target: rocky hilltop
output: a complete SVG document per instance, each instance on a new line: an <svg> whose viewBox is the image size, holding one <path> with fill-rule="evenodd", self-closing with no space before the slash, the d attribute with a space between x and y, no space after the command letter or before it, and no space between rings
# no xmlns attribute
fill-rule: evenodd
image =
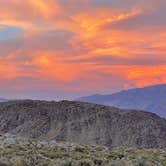
<svg viewBox="0 0 166 166"><path fill-rule="evenodd" d="M122 110L117 108L94 104L70 101L53 102L39 101L25 100L20 101L12 101L0 103L0 131L1 135L8 133L23 137L30 138L35 138L39 140L52 140L79 143L79 144L102 145L112 147L126 146L133 147L156 148L162 148L166 147L166 120L152 113L142 111L130 110Z"/></svg>

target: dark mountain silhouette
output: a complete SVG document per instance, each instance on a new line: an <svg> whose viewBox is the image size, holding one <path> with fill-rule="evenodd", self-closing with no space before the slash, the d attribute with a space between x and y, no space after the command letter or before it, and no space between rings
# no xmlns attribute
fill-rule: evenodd
<svg viewBox="0 0 166 166"><path fill-rule="evenodd" d="M109 95L95 95L84 97L77 99L79 101L89 102L94 103L112 106L118 107L120 108L145 110L151 112L158 114L158 115L166 118L166 85L154 85L156 86L152 86L141 88L133 89L122 91L121 92Z"/></svg>
<svg viewBox="0 0 166 166"><path fill-rule="evenodd" d="M3 103L0 103L0 131L1 135L6 134L11 134L22 137L49 140L64 141L85 144L113 146L145 147L148 148L161 148L166 147L166 120L152 113L142 111L130 110L122 110L117 108L94 104L70 101L52 102L40 101L24 100L22 101L11 101Z"/></svg>

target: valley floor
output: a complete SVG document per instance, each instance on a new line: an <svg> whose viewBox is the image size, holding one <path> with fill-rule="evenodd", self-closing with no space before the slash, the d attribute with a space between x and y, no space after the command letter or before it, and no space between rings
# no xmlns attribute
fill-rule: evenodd
<svg viewBox="0 0 166 166"><path fill-rule="evenodd" d="M166 149L147 149L125 148L115 148L111 149L104 147L96 146L78 145L66 143L57 143L53 141L51 142L42 142L31 140L20 140L22 139L15 140L12 138L2 140L1 138L0 145L0 166L166 166Z"/></svg>

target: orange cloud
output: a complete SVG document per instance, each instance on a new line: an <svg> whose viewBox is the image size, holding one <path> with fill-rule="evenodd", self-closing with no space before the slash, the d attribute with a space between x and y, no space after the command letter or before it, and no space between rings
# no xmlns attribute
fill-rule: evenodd
<svg viewBox="0 0 166 166"><path fill-rule="evenodd" d="M49 23L50 26L49 20L54 19L60 11L61 10L60 7L56 1L52 0L48 0L46 4L46 1L42 0L35 1L31 0L24 1L24 2L20 0L11 0L9 1L0 1L0 6L1 14L0 18L1 24L4 24L12 26L19 26L30 31L32 30L30 29L35 29L46 28Z"/></svg>
<svg viewBox="0 0 166 166"><path fill-rule="evenodd" d="M148 85L155 84L166 83L166 76L165 78L166 72L166 65L160 65L156 66L137 66L132 68L134 69L127 70L127 78L133 82L139 87L145 86Z"/></svg>
<svg viewBox="0 0 166 166"><path fill-rule="evenodd" d="M109 90L116 89L120 87L141 86L158 83L166 83L165 75L166 73L166 57L165 53L166 49L166 40L165 23L161 24L163 21L161 1L157 2L153 1L149 7L142 5L143 0L127 7L118 5L113 7L108 5L98 6L88 0L84 1L72 1L72 5L68 1L50 0L29 0L25 1L17 0L12 0L8 1L0 1L0 8L1 12L0 19L0 34L4 28L3 24L10 26L15 26L23 30L21 37L10 40L0 40L0 71L1 79L13 79L21 77L27 77L31 79L47 79L53 84L58 82L63 89L70 89L76 91L96 91L100 90L105 92ZM50 85L45 85L47 89Z"/></svg>
<svg viewBox="0 0 166 166"><path fill-rule="evenodd" d="M33 59L33 63L38 69L38 74L42 76L41 77L45 76L46 77L57 80L66 81L68 82L73 81L76 79L79 72L78 70L77 72L77 67L73 64L66 63L60 56L62 55L63 56L59 51L59 53L57 52L53 53L47 52L49 53L45 52L47 53L40 53L37 55L36 56L34 60ZM54 56L54 54L58 54L58 56Z"/></svg>
<svg viewBox="0 0 166 166"><path fill-rule="evenodd" d="M137 87L141 87L154 84L166 83L166 76L165 78L166 72L166 65L147 66L139 65L129 66L131 65L120 65L118 66L100 66L101 69L106 71L107 74L110 74L114 72L114 74L119 75L119 77L124 77L124 89L129 88L130 88L134 85Z"/></svg>

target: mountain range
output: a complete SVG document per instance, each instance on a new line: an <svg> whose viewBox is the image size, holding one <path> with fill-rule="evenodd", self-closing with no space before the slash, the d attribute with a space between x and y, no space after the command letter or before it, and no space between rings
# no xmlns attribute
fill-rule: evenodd
<svg viewBox="0 0 166 166"><path fill-rule="evenodd" d="M18 136L23 137L41 140L55 140L61 142L69 142L81 144L98 145L102 145L110 147L118 147L123 146L134 147L157 148L166 148L166 120L156 115L156 114L143 111L131 110L123 110L118 108L100 105L81 102L71 101L50 102L46 101L22 100L12 101L0 103L0 135L10 134Z"/></svg>
<svg viewBox="0 0 166 166"><path fill-rule="evenodd" d="M165 117L166 119L166 85L164 84L162 85L158 85L150 86L142 88L138 88L134 89L124 90L120 92L112 94L104 95L97 94L95 95L83 97L76 99L78 101L88 102L93 103L106 105L111 106L113 106L126 109L134 109L145 110L150 112L155 113L162 117Z"/></svg>
<svg viewBox="0 0 166 166"><path fill-rule="evenodd" d="M0 102L5 102L9 100L2 98L1 99L0 97Z"/></svg>

